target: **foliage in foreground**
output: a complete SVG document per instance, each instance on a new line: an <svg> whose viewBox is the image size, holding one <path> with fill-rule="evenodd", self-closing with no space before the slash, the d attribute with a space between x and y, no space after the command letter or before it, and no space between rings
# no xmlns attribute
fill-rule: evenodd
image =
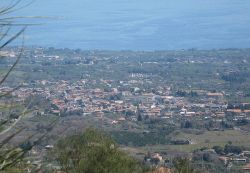
<svg viewBox="0 0 250 173"><path fill-rule="evenodd" d="M174 171L172 172L177 173L198 173L192 166L190 163L190 161L186 158L182 159L183 158L179 159L176 159L174 162Z"/></svg>
<svg viewBox="0 0 250 173"><path fill-rule="evenodd" d="M85 132L79 135L74 135L63 139L58 142L53 152L52 151L53 156L57 161L63 171L73 173L137 173L144 172L142 166L135 160L119 150L117 145L112 139L101 132L91 129L87 129Z"/></svg>

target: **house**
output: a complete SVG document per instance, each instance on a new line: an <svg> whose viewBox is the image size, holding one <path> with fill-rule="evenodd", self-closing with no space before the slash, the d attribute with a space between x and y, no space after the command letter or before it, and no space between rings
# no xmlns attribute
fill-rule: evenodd
<svg viewBox="0 0 250 173"><path fill-rule="evenodd" d="M152 157L154 159L158 159L161 163L163 161L163 157L158 153L155 153Z"/></svg>
<svg viewBox="0 0 250 173"><path fill-rule="evenodd" d="M223 94L221 93L213 93L209 92L211 93L207 93L207 96L212 97L223 97Z"/></svg>
<svg viewBox="0 0 250 173"><path fill-rule="evenodd" d="M227 109L227 112L234 113L241 113L242 112L241 109Z"/></svg>
<svg viewBox="0 0 250 173"><path fill-rule="evenodd" d="M229 157L220 156L219 159L219 160L223 161L223 162L226 166L227 164L230 159Z"/></svg>
<svg viewBox="0 0 250 173"><path fill-rule="evenodd" d="M113 120L111 123L112 125L120 123L116 120Z"/></svg>
<svg viewBox="0 0 250 173"><path fill-rule="evenodd" d="M168 168L164 167L160 167L155 170L149 173L171 173L171 170Z"/></svg>
<svg viewBox="0 0 250 173"><path fill-rule="evenodd" d="M46 148L44 149L50 150L54 148L54 146L52 145L48 145L44 147Z"/></svg>
<svg viewBox="0 0 250 173"><path fill-rule="evenodd" d="M243 156L248 157L250 158L250 151L243 151L242 154L243 152Z"/></svg>
<svg viewBox="0 0 250 173"><path fill-rule="evenodd" d="M171 144L176 145L187 145L191 144L191 141L187 140L175 140L171 141Z"/></svg>
<svg viewBox="0 0 250 173"><path fill-rule="evenodd" d="M234 163L247 163L247 158L240 158L236 157L238 158L233 158L230 160Z"/></svg>
<svg viewBox="0 0 250 173"><path fill-rule="evenodd" d="M250 172L250 163L248 164L247 164L241 169L245 172Z"/></svg>

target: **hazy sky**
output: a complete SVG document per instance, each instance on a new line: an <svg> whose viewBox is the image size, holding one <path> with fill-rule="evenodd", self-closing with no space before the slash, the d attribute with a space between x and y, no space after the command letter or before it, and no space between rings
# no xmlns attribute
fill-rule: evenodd
<svg viewBox="0 0 250 173"><path fill-rule="evenodd" d="M38 0L32 5L18 14L23 15L35 15L53 17L58 17L61 19L47 20L42 20L43 25L33 27L28 30L26 44L48 46L90 49L113 49L117 50L124 49L142 50L169 49L182 49L195 48L204 49L219 48L250 47L250 0Z"/></svg>

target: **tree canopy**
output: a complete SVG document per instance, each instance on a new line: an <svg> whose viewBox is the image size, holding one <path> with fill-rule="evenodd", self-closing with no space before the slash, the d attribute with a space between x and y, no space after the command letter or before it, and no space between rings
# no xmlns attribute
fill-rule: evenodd
<svg viewBox="0 0 250 173"><path fill-rule="evenodd" d="M99 131L91 129L87 129L84 133L67 137L59 141L58 142L53 152L53 156L57 161L63 171L73 173L134 173L138 173L143 172L143 168L140 163L119 150L118 146L116 144L110 137Z"/></svg>

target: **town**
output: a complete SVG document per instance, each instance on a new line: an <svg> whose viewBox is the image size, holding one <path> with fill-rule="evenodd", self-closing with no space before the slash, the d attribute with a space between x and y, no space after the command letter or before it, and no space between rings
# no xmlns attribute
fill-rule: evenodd
<svg viewBox="0 0 250 173"><path fill-rule="evenodd" d="M18 82L15 72L6 85L0 88L0 95L11 93L13 98L6 99L0 103L1 106L12 104L27 107L31 110L27 117L21 117L18 109L12 112L12 119L5 119L4 110L0 115L0 122L9 121L8 124L25 121L35 118L49 119L56 116L61 121L72 121L77 117L82 117L74 128L79 129L84 128L83 122L90 121L89 126L96 126L109 132L119 144L129 151L136 148L137 152L134 155L150 165L171 165L171 159L179 155L187 155L197 162L201 166L215 164L219 159L221 164L228 169L238 168L244 171L250 171L250 137L250 92L249 88L250 60L249 56L250 50L226 50L204 51L195 50L181 51L136 52L126 51L121 52L103 51L88 51L47 48L26 48L21 62L15 70L24 74ZM6 57L5 62L1 63L1 67L12 62L17 55L15 47L1 52L1 56ZM54 146L50 138L47 143L42 144L42 151Z"/></svg>

